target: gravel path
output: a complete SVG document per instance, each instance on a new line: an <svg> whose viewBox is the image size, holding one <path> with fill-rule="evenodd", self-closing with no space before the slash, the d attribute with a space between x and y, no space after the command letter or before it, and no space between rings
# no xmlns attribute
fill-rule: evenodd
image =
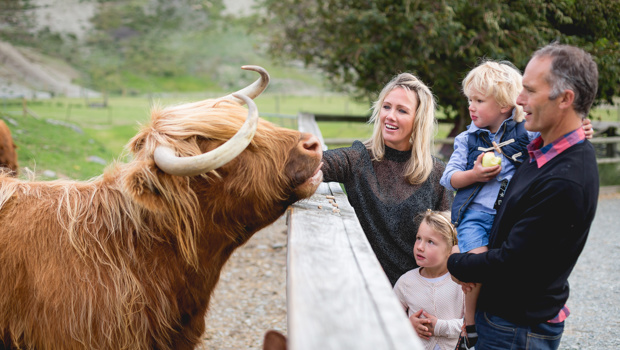
<svg viewBox="0 0 620 350"><path fill-rule="evenodd" d="M560 348L564 350L583 349L609 350L614 349L620 349L620 223L620 194L601 196L587 243L569 279L571 293L567 304L571 310L571 314L565 324L565 330Z"/></svg>
<svg viewBox="0 0 620 350"><path fill-rule="evenodd" d="M203 348L218 350L261 349L263 335L269 329L276 329L286 334L286 224L284 216L273 224L259 232L245 245L238 249L223 270L220 282L214 294L208 316ZM566 320L566 326L560 349L564 350L589 349L603 350L620 349L620 302L620 194L601 195L597 212L586 246L569 280L571 284L571 293L568 303L572 315Z"/></svg>
<svg viewBox="0 0 620 350"><path fill-rule="evenodd" d="M223 269L220 280L212 298L210 308L206 320L206 331L204 335L204 349L221 350L262 349L262 341L265 332L271 328L286 334L287 330L286 309L286 257L287 232L286 214L271 225L258 232L244 245L235 251Z"/></svg>

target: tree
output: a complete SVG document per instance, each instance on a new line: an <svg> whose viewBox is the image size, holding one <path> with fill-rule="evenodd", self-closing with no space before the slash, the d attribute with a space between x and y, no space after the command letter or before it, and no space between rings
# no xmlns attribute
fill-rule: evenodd
<svg viewBox="0 0 620 350"><path fill-rule="evenodd" d="M269 51L275 58L300 59L308 66L315 66L323 70L334 88L351 92L360 99L372 99L393 75L405 71L415 74L431 87L440 105L454 124L452 136L463 130L468 123L467 102L461 93L460 84L466 73L483 58L510 60L522 70L534 50L554 40L579 46L593 54L599 66L600 76L598 100L611 101L611 97L620 95L620 3L616 0L583 1L575 0L548 1L544 0L452 0L434 1L406 0L397 2L390 0L261 0L266 13L259 17L259 23L268 37Z"/></svg>
<svg viewBox="0 0 620 350"><path fill-rule="evenodd" d="M30 0L0 0L0 39L5 40L9 38L13 39L13 41L22 40L29 40L30 36L28 30L33 20L30 10L37 8L31 2Z"/></svg>
<svg viewBox="0 0 620 350"><path fill-rule="evenodd" d="M222 0L134 0L130 1L110 0L99 0L99 9L91 21L94 27L83 46L84 67L90 74L93 87L109 91L122 90L123 76L129 75L147 80L154 80L160 78L169 78L186 74L191 67L188 57L195 54L193 50L184 48L192 46L184 41L192 40L200 34L212 29L215 19L219 18L223 5ZM187 38L180 34L186 34Z"/></svg>

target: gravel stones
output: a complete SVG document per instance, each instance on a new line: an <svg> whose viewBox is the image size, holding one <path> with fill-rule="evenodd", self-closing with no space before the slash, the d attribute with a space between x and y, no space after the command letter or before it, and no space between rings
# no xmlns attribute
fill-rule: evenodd
<svg viewBox="0 0 620 350"><path fill-rule="evenodd" d="M263 336L267 330L274 329L286 334L287 330L286 307L286 280L287 232L286 214L271 225L258 232L244 245L235 251L224 267L219 282L213 295L206 319L206 330L203 335L204 343L202 349L225 350L252 349L262 349Z"/></svg>

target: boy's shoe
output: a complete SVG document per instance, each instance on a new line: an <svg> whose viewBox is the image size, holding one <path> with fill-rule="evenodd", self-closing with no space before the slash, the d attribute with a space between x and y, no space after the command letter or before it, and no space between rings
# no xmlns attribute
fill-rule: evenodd
<svg viewBox="0 0 620 350"><path fill-rule="evenodd" d="M467 350L471 349L467 346L467 339L465 335L461 334L458 339L455 349L456 350Z"/></svg>
<svg viewBox="0 0 620 350"><path fill-rule="evenodd" d="M466 329L466 334L464 335L462 334L460 335L456 345L455 350L473 350L476 343L478 337L475 325L470 325L465 327Z"/></svg>

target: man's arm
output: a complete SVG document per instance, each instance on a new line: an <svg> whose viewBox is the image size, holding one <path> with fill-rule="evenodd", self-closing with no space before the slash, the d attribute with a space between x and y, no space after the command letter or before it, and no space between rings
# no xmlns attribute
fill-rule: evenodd
<svg viewBox="0 0 620 350"><path fill-rule="evenodd" d="M566 180L554 180L538 185L527 193L519 194L520 198L503 203L510 206L505 209L510 222L502 224L500 215L495 218L501 221L495 225L492 233L501 245L481 254L452 254L448 261L448 267L451 274L460 281L486 283L501 274L510 274L514 276L525 275L533 279L544 278L544 274L554 270L561 271L567 263L559 258L569 250L574 249L576 241L580 239L580 232L583 232L584 214L581 208L584 199L582 186ZM516 213L509 213L515 209ZM511 219L516 214L516 219Z"/></svg>

